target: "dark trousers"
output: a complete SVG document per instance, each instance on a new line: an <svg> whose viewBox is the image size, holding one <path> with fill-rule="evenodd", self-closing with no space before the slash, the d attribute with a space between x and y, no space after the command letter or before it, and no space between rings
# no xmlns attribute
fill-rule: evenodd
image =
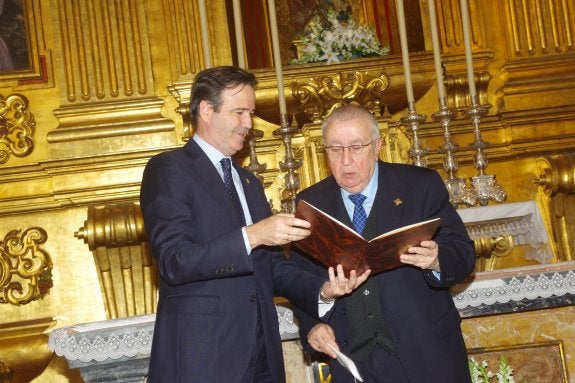
<svg viewBox="0 0 575 383"><path fill-rule="evenodd" d="M399 360L396 356L390 353L382 347L378 345L376 346L365 360L357 363L358 369L365 383L410 383Z"/></svg>
<svg viewBox="0 0 575 383"><path fill-rule="evenodd" d="M241 382L242 383L273 383L267 362L264 336L263 325L260 317L258 318L256 329L256 335L254 341L254 346L249 366Z"/></svg>

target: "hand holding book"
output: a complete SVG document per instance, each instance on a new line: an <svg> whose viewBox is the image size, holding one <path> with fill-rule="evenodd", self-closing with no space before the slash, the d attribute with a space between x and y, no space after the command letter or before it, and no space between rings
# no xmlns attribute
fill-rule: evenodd
<svg viewBox="0 0 575 383"><path fill-rule="evenodd" d="M311 235L292 244L327 267L341 264L347 276L351 270L356 270L360 274L369 269L373 275L405 265L400 261L400 255L407 252L408 247L418 246L421 242L432 238L440 223L440 218L433 219L402 227L380 235L370 241L365 240L362 236L349 227L303 200L299 200L295 215L311 223Z"/></svg>

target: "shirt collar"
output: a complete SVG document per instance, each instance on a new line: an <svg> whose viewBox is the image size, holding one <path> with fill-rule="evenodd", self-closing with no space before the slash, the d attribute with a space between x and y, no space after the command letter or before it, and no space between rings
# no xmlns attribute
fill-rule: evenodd
<svg viewBox="0 0 575 383"><path fill-rule="evenodd" d="M213 164L219 169L219 164L221 160L226 157L222 153L213 146L208 143L197 134L194 134L192 138L200 147L208 157Z"/></svg>

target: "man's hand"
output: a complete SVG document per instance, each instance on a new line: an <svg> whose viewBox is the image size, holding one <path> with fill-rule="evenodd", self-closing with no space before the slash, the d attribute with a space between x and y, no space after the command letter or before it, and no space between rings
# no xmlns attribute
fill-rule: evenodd
<svg viewBox="0 0 575 383"><path fill-rule="evenodd" d="M440 273L440 268L438 256L439 249L438 248L438 244L434 241L422 241L420 246L413 246L408 249L408 254L403 254L399 257L402 263L409 264L424 269L429 269Z"/></svg>
<svg viewBox="0 0 575 383"><path fill-rule="evenodd" d="M320 294L324 300L332 300L341 296L349 294L366 281L371 272L370 268L358 277L355 270L351 270L349 279L345 276L342 265L337 265L337 275L333 267L328 268L329 281L325 282L321 289Z"/></svg>
<svg viewBox="0 0 575 383"><path fill-rule="evenodd" d="M271 216L251 225L246 226L246 232L250 245L252 249L261 245L281 245L302 239L310 235L310 223L304 220L297 218L292 214L279 213Z"/></svg>
<svg viewBox="0 0 575 383"><path fill-rule="evenodd" d="M307 338L308 342L313 349L319 352L325 353L329 356L334 359L337 357L334 349L338 351L340 350L336 342L335 335L333 330L328 324L321 323L314 326L310 331Z"/></svg>

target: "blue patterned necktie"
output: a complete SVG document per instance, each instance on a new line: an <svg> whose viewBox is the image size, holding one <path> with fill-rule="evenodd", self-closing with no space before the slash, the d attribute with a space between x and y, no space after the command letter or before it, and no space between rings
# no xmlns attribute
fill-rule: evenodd
<svg viewBox="0 0 575 383"><path fill-rule="evenodd" d="M244 213L241 204L237 191L233 182L231 170L231 160L228 158L223 158L220 162L222 167L223 173L224 182L228 192L228 194L241 221L242 225L246 224Z"/></svg>
<svg viewBox="0 0 575 383"><path fill-rule="evenodd" d="M362 233L367 221L367 216L363 204L366 198L367 197L361 194L351 194L347 197L354 203L355 206L353 214L353 218L352 222L356 231L361 234Z"/></svg>

